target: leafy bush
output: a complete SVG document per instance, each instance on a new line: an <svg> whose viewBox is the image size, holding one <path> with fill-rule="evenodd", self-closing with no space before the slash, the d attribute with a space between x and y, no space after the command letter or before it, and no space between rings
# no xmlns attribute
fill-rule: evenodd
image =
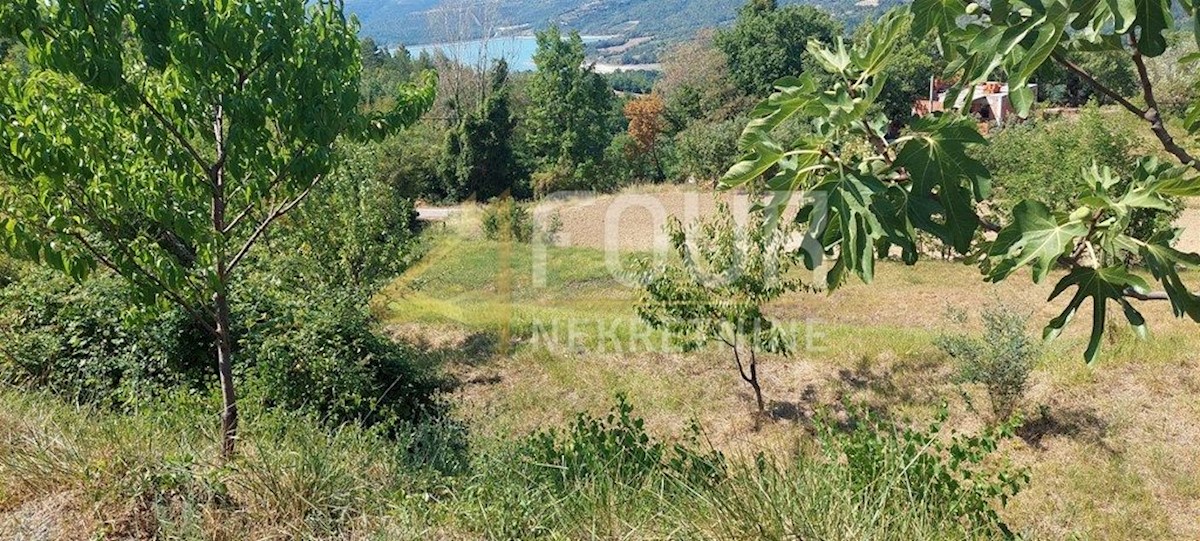
<svg viewBox="0 0 1200 541"><path fill-rule="evenodd" d="M625 397L618 395L615 407L602 419L582 413L564 430L546 429L481 455L474 469L478 473L465 488L464 501L469 523L491 539L623 537L629 525L646 524L650 532L662 527L664 511L697 491L708 491L725 477L727 465L724 456L699 442L699 428L693 426L691 436L676 444L668 444L646 433L643 420L635 416ZM597 521L597 517L620 517L619 521Z"/></svg>
<svg viewBox="0 0 1200 541"><path fill-rule="evenodd" d="M534 236L535 225L529 212L526 208L510 198L493 199L484 209L481 224L482 231L486 239L495 241L506 240L514 240L518 242L530 242Z"/></svg>
<svg viewBox="0 0 1200 541"><path fill-rule="evenodd" d="M269 241L274 249L265 249L256 253L261 265L269 265L279 278L299 288L310 288L315 284L330 288L354 288L364 296L371 294L381 281L396 276L408 266L417 250L415 205L413 201L420 179L413 179L392 161L408 156L399 138L392 138L379 143L347 144L339 149L345 158L329 176L316 185L308 200L296 210Z"/></svg>
<svg viewBox="0 0 1200 541"><path fill-rule="evenodd" d="M115 277L99 274L79 285L49 271L32 269L21 279L0 290L0 379L13 384L47 390L70 401L129 411L177 389L203 393L216 382L210 368L214 358L211 340L181 309L163 308L131 312L131 288ZM380 426L391 431L404 424L440 415L442 408L435 397L444 386L431 359L378 333L357 292L319 289L299 299L281 291L257 274L239 286L244 293L232 309L245 326L235 329L240 347L235 353L236 366L246 381L248 399L270 408L312 413L333 424L355 423Z"/></svg>
<svg viewBox="0 0 1200 541"><path fill-rule="evenodd" d="M1075 199L1083 184L1082 171L1093 166L1108 167L1123 181L1113 188L1115 193L1126 193L1140 154L1145 154L1139 147L1140 142L1134 130L1121 118L1111 118L1094 105L1089 105L1076 117L1008 126L993 137L989 145L981 147L980 160L991 170L999 204L1007 211L1025 198L1046 203L1053 211L1072 212L1078 204ZM1154 233L1170 226L1183 207L1178 206L1174 212L1149 209L1133 210L1129 234L1140 239L1149 239Z"/></svg>
<svg viewBox="0 0 1200 541"><path fill-rule="evenodd" d="M326 296L297 299L274 292L266 291L242 297L257 298L256 302L236 306L240 321L255 322L241 334L241 364L248 399L271 409L310 412L332 425L355 424L380 427L391 432L403 425L440 414L443 408L436 397L446 383L439 378L433 361L411 347L397 343L375 332L372 318L353 296L328 291Z"/></svg>
<svg viewBox="0 0 1200 541"><path fill-rule="evenodd" d="M940 337L937 341L937 347L956 360L962 381L981 384L986 388L995 418L999 421L1008 420L1017 409L1027 389L1029 376L1040 353L1039 343L1027 334L1025 318L1015 315L1011 309L1003 306L992 306L985 309L982 314L984 329L983 335L979 337L960 335Z"/></svg>
<svg viewBox="0 0 1200 541"><path fill-rule="evenodd" d="M103 273L78 285L61 274L38 268L26 268L21 276L0 290L0 379L12 384L47 389L72 402L97 403L120 409L128 409L173 387L182 386L194 387L209 377L212 355L207 334L180 309L130 310L133 294L123 280Z"/></svg>
<svg viewBox="0 0 1200 541"><path fill-rule="evenodd" d="M994 469L985 462L1003 439L1012 435L1014 427L1009 423L973 436L952 433L947 441L941 433L947 414L944 408L928 429L912 428L897 429L867 417L847 434L839 434L824 424L821 440L830 460L845 461L854 489L863 493L875 492L881 495L894 488L905 491L910 504L931 512L959 518L969 524L982 529L995 528L1009 533L992 505L993 500L1004 504L1011 497L1016 495L1028 479L1025 473ZM894 475L903 481L904 488L887 486L899 484L895 478L886 483L880 482Z"/></svg>
<svg viewBox="0 0 1200 541"><path fill-rule="evenodd" d="M573 166L564 162L542 168L531 175L531 182L535 198L561 191L584 191L611 192L620 186L628 177L630 169L628 165L617 158L618 154L610 152L599 161L591 160Z"/></svg>
<svg viewBox="0 0 1200 541"><path fill-rule="evenodd" d="M693 123L675 136L677 167L677 176L683 180L695 178L699 182L714 181L725 173L729 166L736 161L739 152L737 145L738 138L745 123L745 119L732 119L718 122L700 121Z"/></svg>
<svg viewBox="0 0 1200 541"><path fill-rule="evenodd" d="M775 459L760 455L753 467L739 468L715 490L702 494L693 507L692 523L712 522L721 539L989 539L1013 536L996 512L1028 482L1028 473L995 461L993 455L1001 441L1011 435L1011 426L990 429L978 435L944 434L945 410L928 428L901 428L868 416L856 415L851 429L818 418L816 428L820 450L816 453L801 451L789 458Z"/></svg>
<svg viewBox="0 0 1200 541"><path fill-rule="evenodd" d="M677 444L673 447L654 439L646 432L643 419L632 415L633 409L624 395L618 394L614 408L602 419L579 413L566 431L547 430L531 435L522 446L521 454L532 467L530 478L546 483L558 492L568 491L574 485L599 478L614 482L636 486L654 474L663 473L692 482L696 481L711 482L721 477L724 470L724 457L716 451L697 451L693 446Z"/></svg>

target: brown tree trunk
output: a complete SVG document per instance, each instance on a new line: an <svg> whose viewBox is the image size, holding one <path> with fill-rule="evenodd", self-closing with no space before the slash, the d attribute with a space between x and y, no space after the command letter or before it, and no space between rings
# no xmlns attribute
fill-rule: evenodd
<svg viewBox="0 0 1200 541"><path fill-rule="evenodd" d="M229 270L223 243L214 258L217 287L213 296L219 377L221 386L223 407L221 413L221 456L226 460L234 455L237 434L238 415L232 368L233 337L228 299ZM226 135L224 127L224 110L219 101L215 108L213 131L218 153L217 161L209 172L213 190L211 216L214 231L223 236L226 232L226 201L224 196L226 155Z"/></svg>
<svg viewBox="0 0 1200 541"><path fill-rule="evenodd" d="M213 296L216 312L216 320L218 364L219 377L221 386L223 406L221 415L222 457L229 460L234 454L237 434L238 416L235 391L232 370L232 357L233 337L230 327L230 316L228 302L224 292L219 292Z"/></svg>

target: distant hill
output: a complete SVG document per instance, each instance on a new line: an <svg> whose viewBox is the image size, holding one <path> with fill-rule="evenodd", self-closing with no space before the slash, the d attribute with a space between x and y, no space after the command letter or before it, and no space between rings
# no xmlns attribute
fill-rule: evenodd
<svg viewBox="0 0 1200 541"><path fill-rule="evenodd" d="M726 24L733 20L744 0L499 0L490 23L486 25L455 23L453 31L447 31L446 19L461 21L463 17L448 15L444 8L448 3L444 0L346 0L347 9L357 15L362 25L362 33L382 43L411 45L433 43L456 39L480 37L484 25L503 34L529 33L552 23L590 35L616 35L624 37L651 36L659 43L672 41L689 36L698 29ZM821 7L852 23L879 10L878 1L890 4L900 0L784 0L780 3L807 3ZM463 5L465 0L454 0L448 5ZM475 5L486 4L487 0L474 0ZM472 22L474 16L465 18Z"/></svg>

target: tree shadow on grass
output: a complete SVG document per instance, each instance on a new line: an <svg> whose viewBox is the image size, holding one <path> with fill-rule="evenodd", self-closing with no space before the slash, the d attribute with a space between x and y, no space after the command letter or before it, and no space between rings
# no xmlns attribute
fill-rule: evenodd
<svg viewBox="0 0 1200 541"><path fill-rule="evenodd" d="M1043 406L1037 416L1030 419L1016 430L1017 435L1033 448L1040 450L1046 450L1046 437L1061 436L1098 446L1112 454L1117 453L1103 440L1108 433L1108 422L1096 415L1094 410L1070 407L1054 408Z"/></svg>

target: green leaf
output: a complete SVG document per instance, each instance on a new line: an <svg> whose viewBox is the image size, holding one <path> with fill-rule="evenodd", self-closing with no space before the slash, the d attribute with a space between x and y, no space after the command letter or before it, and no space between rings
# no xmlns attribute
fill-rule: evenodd
<svg viewBox="0 0 1200 541"><path fill-rule="evenodd" d="M905 24L910 23L910 16L906 11L894 9L885 14L871 29L871 33L863 47L854 50L854 62L865 77L871 77L877 75L885 68L893 53L897 49L894 45L902 34Z"/></svg>
<svg viewBox="0 0 1200 541"><path fill-rule="evenodd" d="M933 30L945 31L950 29L957 17L966 14L966 4L961 0L914 0L910 9L913 16L912 30L914 36L923 37Z"/></svg>
<svg viewBox="0 0 1200 541"><path fill-rule="evenodd" d="M769 137L770 132L789 118L801 111L806 111L812 114L819 114L823 111L813 108L820 102L817 86L811 75L806 74L798 78L784 78L776 83L777 91L757 105L750 113L751 120L744 129L740 144L744 150L755 142Z"/></svg>
<svg viewBox="0 0 1200 541"><path fill-rule="evenodd" d="M1129 31L1137 16L1137 8L1135 0L1105 0L1110 12L1113 16L1115 21L1113 31L1119 34L1123 34Z"/></svg>
<svg viewBox="0 0 1200 541"><path fill-rule="evenodd" d="M1136 14L1135 25L1139 27L1137 47L1142 54L1149 57L1155 57L1161 55L1167 47L1167 40L1164 34L1171 24L1170 4L1161 0L1134 0Z"/></svg>
<svg viewBox="0 0 1200 541"><path fill-rule="evenodd" d="M839 258L827 277L827 286L832 290L841 285L845 270L852 272L868 283L873 280L875 256L874 249L877 242L886 236L886 230L872 208L877 195L887 190L881 181L871 176L848 171L839 171L829 175L805 194L812 198L802 209L800 217L806 219L808 226L803 243L807 246L819 246L825 253L832 253L835 247L839 249ZM818 261L806 253L806 263L812 271Z"/></svg>
<svg viewBox="0 0 1200 541"><path fill-rule="evenodd" d="M1074 245L1077 239L1088 234L1088 226L1081 221L1070 219L1063 223L1057 221L1048 207L1037 201L1023 201L1013 210L1014 222L1000 232L988 253L996 262L988 276L989 281L997 282L1006 278L1018 269L1026 265L1032 265L1034 282L1040 283L1058 259Z"/></svg>
<svg viewBox="0 0 1200 541"><path fill-rule="evenodd" d="M973 191L978 198L986 197L989 187L987 181L989 174L985 167L967 153L968 146L986 143L969 118L952 119L944 114L939 117L914 121L912 128L917 133L905 142L896 156L895 166L908 172L912 182L911 197L936 200L942 209L945 225L951 245L960 253L967 253L980 222L972 204Z"/></svg>
<svg viewBox="0 0 1200 541"><path fill-rule="evenodd" d="M748 152L744 159L731 167L721 179L721 184L726 187L737 187L760 177L783 158L784 151L778 144L772 141L759 139L753 142L749 148L743 150Z"/></svg>
<svg viewBox="0 0 1200 541"><path fill-rule="evenodd" d="M1183 268L1195 269L1200 267L1200 255L1193 253L1184 253L1168 246L1168 234L1160 234L1141 246L1140 256L1156 280L1162 284L1170 300L1173 311L1177 317L1186 316L1200 323L1200 299L1189 290L1179 274L1178 269Z"/></svg>
<svg viewBox="0 0 1200 541"><path fill-rule="evenodd" d="M1048 324L1043 333L1045 339L1051 340L1057 337L1071 320L1084 300L1091 299L1093 308L1092 328L1087 349L1085 353L1085 360L1089 363L1094 362L1098 354L1107 314L1107 300L1114 300L1122 305L1126 318L1140 336L1145 335L1145 322L1142 316L1124 297L1124 290L1132 288L1144 291L1149 288L1144 279L1130 273L1122 266L1097 269L1086 267L1078 267L1062 278L1051 293L1049 300L1052 301L1068 289L1076 287L1075 293L1064 310Z"/></svg>
<svg viewBox="0 0 1200 541"><path fill-rule="evenodd" d="M1019 116L1023 118L1027 117L1034 100L1034 92L1027 86L1021 86L1010 91L1009 98Z"/></svg>

